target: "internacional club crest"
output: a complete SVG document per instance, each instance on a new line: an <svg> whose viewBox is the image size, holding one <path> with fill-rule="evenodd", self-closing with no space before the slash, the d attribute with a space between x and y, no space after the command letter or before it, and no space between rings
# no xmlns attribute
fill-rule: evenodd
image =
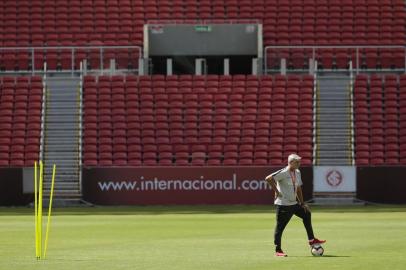
<svg viewBox="0 0 406 270"><path fill-rule="evenodd" d="M343 177L341 173L339 171L332 169L334 170L329 171L326 176L326 180L329 185L335 187L339 186L342 182L343 181Z"/></svg>

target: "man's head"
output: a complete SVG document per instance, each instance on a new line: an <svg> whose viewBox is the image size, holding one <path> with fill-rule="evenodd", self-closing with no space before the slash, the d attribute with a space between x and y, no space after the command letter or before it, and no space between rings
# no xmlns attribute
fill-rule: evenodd
<svg viewBox="0 0 406 270"><path fill-rule="evenodd" d="M298 169L300 167L300 163L301 157L296 154L290 154L288 157L288 165L289 165L291 169Z"/></svg>

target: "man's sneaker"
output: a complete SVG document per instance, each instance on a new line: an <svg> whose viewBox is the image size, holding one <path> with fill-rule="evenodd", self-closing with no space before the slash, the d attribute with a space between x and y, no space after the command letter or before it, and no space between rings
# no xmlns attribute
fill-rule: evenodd
<svg viewBox="0 0 406 270"><path fill-rule="evenodd" d="M309 241L309 245L312 246L316 244L323 244L327 241L325 240L320 240L316 238L313 238L315 239Z"/></svg>
<svg viewBox="0 0 406 270"><path fill-rule="evenodd" d="M280 257L287 257L287 253L286 255L282 250L277 251L275 252L275 256Z"/></svg>

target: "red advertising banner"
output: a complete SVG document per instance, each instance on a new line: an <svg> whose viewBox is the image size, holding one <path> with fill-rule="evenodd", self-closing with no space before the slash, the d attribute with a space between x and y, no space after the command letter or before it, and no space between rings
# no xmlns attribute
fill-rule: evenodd
<svg viewBox="0 0 406 270"><path fill-rule="evenodd" d="M171 204L273 204L273 194L264 179L267 175L281 168L257 167L143 167L141 168L83 168L83 199L92 203L103 205L138 205ZM305 198L311 196L313 175L311 168L301 168L302 176L304 182Z"/></svg>

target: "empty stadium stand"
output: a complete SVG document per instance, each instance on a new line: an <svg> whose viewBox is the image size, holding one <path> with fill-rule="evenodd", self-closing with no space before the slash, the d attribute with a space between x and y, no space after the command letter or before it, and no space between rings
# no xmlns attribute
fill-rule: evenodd
<svg viewBox="0 0 406 270"><path fill-rule="evenodd" d="M155 76L113 76L85 77L84 86L84 166L196 166L271 165L283 165L290 153L297 152L302 156L304 165L312 165L313 103L313 76L253 76L249 75L219 76L215 75L201 76L182 75L178 76Z"/></svg>
<svg viewBox="0 0 406 270"><path fill-rule="evenodd" d="M33 166L34 162L39 159L40 146L41 124L42 94L42 78L33 76L35 77L0 77L0 167L8 167Z"/></svg>
<svg viewBox="0 0 406 270"><path fill-rule="evenodd" d="M142 36L144 23L153 20L180 20L193 22L197 20L257 20L264 24L265 44L294 45L327 45L372 45L405 44L405 2L401 0L370 1L360 0L348 0L344 1L328 0L319 1L309 0L292 0L288 1L266 0L243 1L229 0L178 0L174 1L162 0L107 0L72 0L60 2L43 0L23 1L4 1L0 2L1 27L4 31L0 37L1 45L6 47L25 46L45 46L99 44L99 42L110 45L141 45L143 41Z"/></svg>
<svg viewBox="0 0 406 270"><path fill-rule="evenodd" d="M214 23L254 21L263 24L264 46L275 45L305 45L354 46L405 45L406 35L406 21L405 2L401 0L370 1L360 0L347 0L343 1L329 0L318 1L312 0L292 0L288 1L266 0L243 1L229 0L178 0L174 1L162 0L107 0L72 0L59 2L43 0L24 1L0 1L0 47L8 48L21 47L90 46L143 46L143 25L152 22L176 21L178 23L195 23L202 20ZM404 68L405 49L384 49L365 48L360 51L361 66L367 68ZM35 68L41 68L43 61L47 61L50 69L70 69L72 60L70 49L47 49L36 53L34 61ZM27 70L32 65L31 50L4 49L0 51L0 70ZM324 68L337 67L346 67L349 59L354 59L355 49L325 49L317 51L317 57ZM136 60L140 54L139 50L121 49L109 49L104 56L104 66L108 65L109 59L114 58L119 68L133 68L137 66ZM307 49L299 49L292 51L277 51L278 57L288 53L289 63L294 68L306 67L306 61L313 52ZM81 59L88 59L89 67L95 69L100 68L99 51L95 49L83 50L76 51L75 64L76 69ZM272 66L272 54L268 62Z"/></svg>
<svg viewBox="0 0 406 270"><path fill-rule="evenodd" d="M388 75L374 74L372 75L358 75L355 82L354 95L355 102L354 107L355 114L356 158L356 165L402 165L406 164L406 120L405 116L406 94L406 76L392 74Z"/></svg>

